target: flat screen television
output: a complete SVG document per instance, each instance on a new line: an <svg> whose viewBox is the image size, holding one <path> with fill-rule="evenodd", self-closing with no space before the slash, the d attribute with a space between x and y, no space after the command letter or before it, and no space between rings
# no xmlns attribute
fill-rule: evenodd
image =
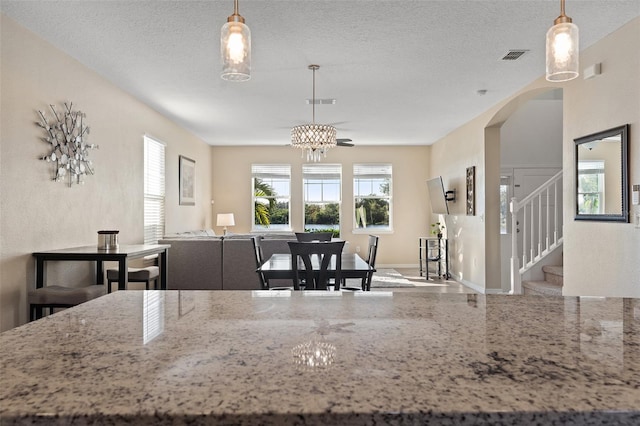
<svg viewBox="0 0 640 426"><path fill-rule="evenodd" d="M437 214L449 214L448 205L446 195L443 184L442 177L438 175L438 177L431 179L427 181L428 192L430 197L432 213Z"/></svg>

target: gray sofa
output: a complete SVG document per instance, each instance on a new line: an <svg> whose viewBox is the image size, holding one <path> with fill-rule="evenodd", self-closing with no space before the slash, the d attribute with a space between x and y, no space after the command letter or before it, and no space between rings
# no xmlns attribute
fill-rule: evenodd
<svg viewBox="0 0 640 426"><path fill-rule="evenodd" d="M260 281L256 269L256 261L252 237L258 235L248 234L241 234L222 236L215 236L210 232L200 231L167 236L158 242L162 244L170 244L168 260L168 289L201 290L251 290L260 289ZM296 241L295 234L263 234L261 244L266 260L274 253L289 253L288 241ZM280 283L286 285L291 283Z"/></svg>

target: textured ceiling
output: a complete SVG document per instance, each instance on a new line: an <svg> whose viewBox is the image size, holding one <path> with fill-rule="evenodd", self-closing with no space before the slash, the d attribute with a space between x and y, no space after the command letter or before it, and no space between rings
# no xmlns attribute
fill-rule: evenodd
<svg viewBox="0 0 640 426"><path fill-rule="evenodd" d="M0 1L1 11L147 104L187 128L212 145L284 145L289 143L291 126L311 121L311 106L304 103L312 94L312 73L306 67L313 62L322 66L316 74L316 98L337 98L337 104L316 106L316 123L336 123L339 138L351 138L359 145L423 145L432 143L544 74L544 36L561 9L559 0L340 1L240 0L239 9L252 33L252 78L241 84L220 79L219 30L233 10L233 1L111 1ZM640 14L640 0L567 0L566 11L579 28L582 50ZM511 49L529 49L517 62L499 60ZM476 93L482 89L488 91L482 97Z"/></svg>

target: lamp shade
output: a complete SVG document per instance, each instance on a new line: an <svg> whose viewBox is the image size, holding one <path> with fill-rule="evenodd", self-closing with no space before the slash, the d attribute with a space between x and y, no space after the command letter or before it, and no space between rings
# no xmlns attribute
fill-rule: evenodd
<svg viewBox="0 0 640 426"><path fill-rule="evenodd" d="M220 213L222 214L217 214L217 226L235 226L234 214L232 213Z"/></svg>

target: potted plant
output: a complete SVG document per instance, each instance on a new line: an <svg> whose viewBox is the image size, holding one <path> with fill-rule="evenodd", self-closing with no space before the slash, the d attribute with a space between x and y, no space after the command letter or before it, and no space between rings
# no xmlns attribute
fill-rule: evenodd
<svg viewBox="0 0 640 426"><path fill-rule="evenodd" d="M443 231L445 230L445 225L439 222L437 222L431 224L431 233L432 235L436 235L439 239L441 239L443 235Z"/></svg>

